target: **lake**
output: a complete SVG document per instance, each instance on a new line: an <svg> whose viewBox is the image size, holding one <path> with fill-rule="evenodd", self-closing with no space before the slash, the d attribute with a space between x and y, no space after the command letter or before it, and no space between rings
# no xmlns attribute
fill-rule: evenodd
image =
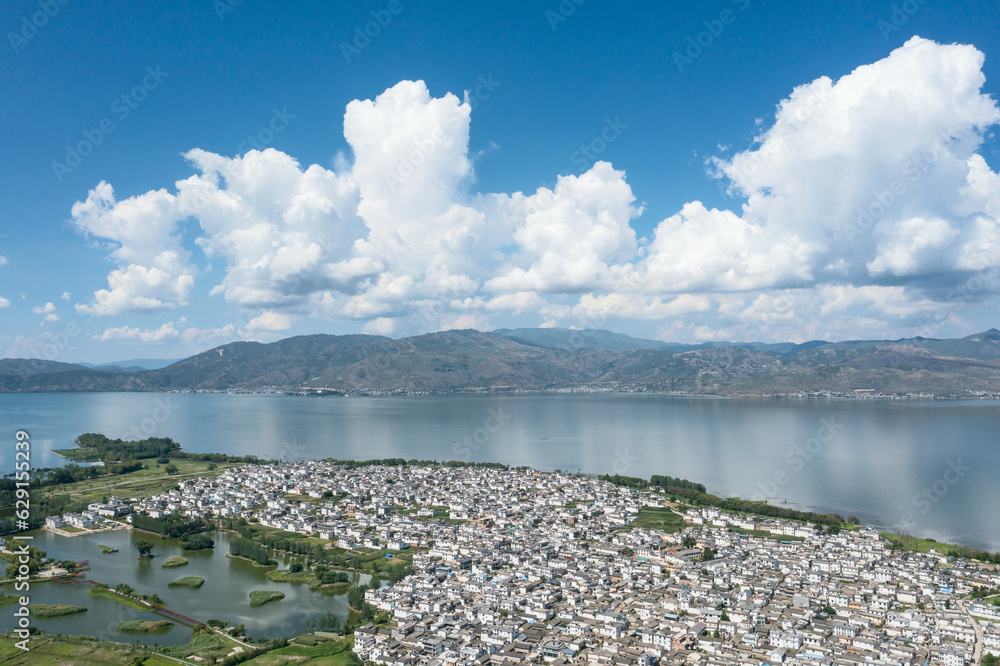
<svg viewBox="0 0 1000 666"><path fill-rule="evenodd" d="M0 467L13 471L14 431L23 427L31 433L33 466L42 467L65 463L52 449L67 448L81 432L101 432L112 437L170 436L190 452L215 452L289 460L320 458L360 459L385 458L495 461L538 468L640 476L666 474L703 482L714 495L765 499L799 509L832 511L897 530L994 551L1000 547L1000 401L924 401L728 399L645 394L509 394L351 398L260 395L118 393L0 394L0 412L8 443L0 449Z"/></svg>
<svg viewBox="0 0 1000 666"><path fill-rule="evenodd" d="M202 622L213 618L225 620L234 625L244 624L248 635L257 639L283 635L293 636L305 632L305 623L330 611L344 619L347 615L347 596L311 592L306 584L273 582L266 578L266 570L244 560L227 557L230 533L210 532L215 541L215 549L198 551L181 551L178 541L134 530L120 530L85 536L66 537L43 531L33 532L32 544L56 559L89 560L91 569L82 577L113 586L125 582L143 594L158 594L168 609ZM32 583L28 594L32 603L65 604L87 607L88 612L49 619L32 618L32 625L51 633L94 636L102 639L169 646L181 645L190 641L193 630L171 617L135 610L111 600L87 594L90 585L50 582ZM118 623L133 619L151 620L168 619L176 625L165 634L118 634ZM284 592L284 599L254 608L249 605L250 590L275 590ZM168 587L167 583L184 576L200 576L206 580L200 588ZM7 606L0 614L0 632L15 629L14 606ZM154 544L153 559L140 559L133 544L141 538ZM183 555L190 563L176 568L163 568L162 563L172 555ZM275 552L274 558L282 569L301 559ZM118 548L118 552L104 554L97 544ZM367 583L371 576L355 573L356 582ZM15 594L12 584L2 588L9 594Z"/></svg>

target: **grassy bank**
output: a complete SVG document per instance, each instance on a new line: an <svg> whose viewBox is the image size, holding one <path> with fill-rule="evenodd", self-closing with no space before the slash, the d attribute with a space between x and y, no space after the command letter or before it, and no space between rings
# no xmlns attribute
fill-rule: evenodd
<svg viewBox="0 0 1000 666"><path fill-rule="evenodd" d="M174 568L186 565L190 562L186 558L177 556L171 556L160 565L164 568Z"/></svg>
<svg viewBox="0 0 1000 666"><path fill-rule="evenodd" d="M175 625L171 622L167 621L152 621L132 620L123 622L118 624L117 628L119 632L128 633L162 633L170 630Z"/></svg>
<svg viewBox="0 0 1000 666"><path fill-rule="evenodd" d="M29 612L31 616L42 619L46 619L69 615L86 612L88 608L79 606L67 605L34 604L29 606Z"/></svg>
<svg viewBox="0 0 1000 666"><path fill-rule="evenodd" d="M265 604L283 599L285 596L283 592L277 591L262 591L256 590L249 593L250 601L250 605L253 607L257 607Z"/></svg>
<svg viewBox="0 0 1000 666"><path fill-rule="evenodd" d="M109 599L122 604L133 609L143 611L150 611L149 607L139 601L115 592L109 589L102 589L92 588L86 592L93 596Z"/></svg>
<svg viewBox="0 0 1000 666"><path fill-rule="evenodd" d="M204 584L205 580L203 577L191 576L186 576L168 583L168 587L187 587L193 589L199 588Z"/></svg>

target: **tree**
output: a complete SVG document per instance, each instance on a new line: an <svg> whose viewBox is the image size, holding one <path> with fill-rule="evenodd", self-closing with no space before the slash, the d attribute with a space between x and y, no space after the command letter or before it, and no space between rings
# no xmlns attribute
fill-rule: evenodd
<svg viewBox="0 0 1000 666"><path fill-rule="evenodd" d="M836 614L836 610L832 607L828 605L823 608L823 613L831 616Z"/></svg>
<svg viewBox="0 0 1000 666"><path fill-rule="evenodd" d="M176 474L179 470L177 466L171 463L172 464L168 464L164 467L164 471L168 474L173 475L171 474Z"/></svg>
<svg viewBox="0 0 1000 666"><path fill-rule="evenodd" d="M303 566L300 562L296 562L291 564L289 568L292 573L299 573L303 571Z"/></svg>
<svg viewBox="0 0 1000 666"><path fill-rule="evenodd" d="M709 561L715 559L716 555L715 550L707 546L703 551L701 559L703 561Z"/></svg>
<svg viewBox="0 0 1000 666"><path fill-rule="evenodd" d="M695 547L697 541L692 536L688 536L684 538L682 545L685 549L689 549Z"/></svg>
<svg viewBox="0 0 1000 666"><path fill-rule="evenodd" d="M144 540L140 540L135 543L135 547L139 552L141 558L147 558L152 557L151 552L154 546L154 544Z"/></svg>

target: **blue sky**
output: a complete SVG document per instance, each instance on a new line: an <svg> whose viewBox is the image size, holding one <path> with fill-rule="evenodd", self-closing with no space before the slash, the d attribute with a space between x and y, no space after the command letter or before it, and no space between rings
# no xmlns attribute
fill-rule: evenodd
<svg viewBox="0 0 1000 666"><path fill-rule="evenodd" d="M995 136L1000 58L1000 6L986 2L708 2L674 6L588 2L482 3L273 3L269 2L111 3L7 2L3 8L0 226L0 354L93 363L135 357L179 357L237 339L272 340L294 334L368 332L400 336L455 327L580 326L671 340L757 340L964 335L997 325L1000 254L1000 144Z"/></svg>

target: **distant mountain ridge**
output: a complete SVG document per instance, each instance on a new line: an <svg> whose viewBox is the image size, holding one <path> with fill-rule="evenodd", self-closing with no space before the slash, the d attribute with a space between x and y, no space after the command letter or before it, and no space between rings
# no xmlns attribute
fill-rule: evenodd
<svg viewBox="0 0 1000 666"><path fill-rule="evenodd" d="M581 349L600 349L612 351L630 351L638 349L668 350L678 352L709 348L740 348L772 352L783 356L802 349L829 344L825 341L819 340L799 344L795 343L730 342L716 341L692 344L659 341L632 337L627 335L599 329L568 329L551 327L545 328L498 329L493 332L527 343L547 348L564 350Z"/></svg>
<svg viewBox="0 0 1000 666"><path fill-rule="evenodd" d="M546 328L495 331L452 330L396 340L376 335L314 335L291 337L273 343L233 342L153 370L117 371L35 359L0 359L0 391L191 391L264 390L345 392L533 390L587 388L749 395L826 391L848 393L859 390L968 396L971 392L1000 392L1000 331L994 329L956 340L916 338L898 340L789 343L711 343L692 345L645 340L607 331Z"/></svg>

